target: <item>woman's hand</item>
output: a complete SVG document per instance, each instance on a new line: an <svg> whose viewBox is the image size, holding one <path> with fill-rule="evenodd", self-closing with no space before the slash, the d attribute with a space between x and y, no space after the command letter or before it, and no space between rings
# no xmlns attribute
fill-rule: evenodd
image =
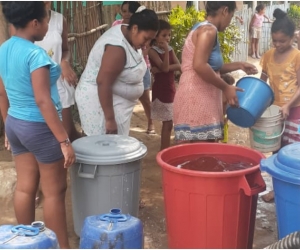
<svg viewBox="0 0 300 250"><path fill-rule="evenodd" d="M117 125L115 119L111 120L107 120L106 123L106 134L118 134L118 130Z"/></svg>
<svg viewBox="0 0 300 250"><path fill-rule="evenodd" d="M75 161L76 158L75 155L73 148L71 144L72 143L67 144L63 143L61 143L61 149L64 156L65 161L64 164L64 168L67 168L73 165Z"/></svg>
<svg viewBox="0 0 300 250"><path fill-rule="evenodd" d="M11 149L7 136L5 132L5 138L4 145L7 150L10 150Z"/></svg>
<svg viewBox="0 0 300 250"><path fill-rule="evenodd" d="M288 118L289 114L290 108L288 104L283 105L280 109L281 114L282 113L283 120L286 120Z"/></svg>
<svg viewBox="0 0 300 250"><path fill-rule="evenodd" d="M240 69L244 71L247 75L253 75L258 73L258 71L256 67L252 64L245 62L241 62Z"/></svg>
<svg viewBox="0 0 300 250"><path fill-rule="evenodd" d="M229 85L226 85L225 91L224 89L223 92L229 105L235 107L239 107L239 104L238 99L236 93L236 91L240 91L243 92L244 90L238 87L233 86Z"/></svg>
<svg viewBox="0 0 300 250"><path fill-rule="evenodd" d="M61 75L63 80L66 80L70 86L75 86L77 84L78 80L76 73L73 70L70 65L68 61L63 60L61 63L62 74Z"/></svg>

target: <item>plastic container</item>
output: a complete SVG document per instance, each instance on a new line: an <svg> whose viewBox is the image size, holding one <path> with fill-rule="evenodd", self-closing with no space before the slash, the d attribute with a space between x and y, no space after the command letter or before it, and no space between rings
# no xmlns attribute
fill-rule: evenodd
<svg viewBox="0 0 300 250"><path fill-rule="evenodd" d="M280 149L281 145L281 138L283 134L285 129L285 125L282 119L282 115L280 112L280 107L275 105L271 105L263 114L261 118L258 119L254 126L250 128L249 133L250 143L252 148L259 151L263 153L274 152Z"/></svg>
<svg viewBox="0 0 300 250"><path fill-rule="evenodd" d="M15 226L11 225L4 225L0 226L0 249L59 249L59 245L56 236L54 232L46 228L43 222L38 221L33 223L30 225L25 226L23 225L19 225Z"/></svg>
<svg viewBox="0 0 300 250"><path fill-rule="evenodd" d="M251 149L244 147L232 145L213 143L196 143L192 144L185 144L168 148L160 152L157 156L157 162L162 167L163 188L169 248L223 248L227 249L244 248L252 248L258 193L265 190L265 184L260 172L259 165L243 170L227 172L207 172L187 170L169 165L168 163L176 158L197 154L214 155L235 155L251 159L258 164L264 156L260 153Z"/></svg>
<svg viewBox="0 0 300 250"><path fill-rule="evenodd" d="M261 161L261 170L269 173L272 177L275 199L276 214L278 230L278 237L280 239L296 231L300 231L300 143L294 143L284 147L276 154L266 159Z"/></svg>
<svg viewBox="0 0 300 250"><path fill-rule="evenodd" d="M236 125L241 127L248 128L254 125L268 107L273 103L274 99L274 94L272 90L268 84L260 79L250 76L241 78L237 83L236 86L244 89L244 92L237 91L237 96L239 101L240 107L238 108L229 106L226 111L228 119Z"/></svg>
<svg viewBox="0 0 300 250"><path fill-rule="evenodd" d="M86 218L81 232L80 241L80 249L139 249L143 248L143 227L141 221L138 219L129 215L121 214L121 209L112 209L109 214L104 214L96 216L91 216Z"/></svg>
<svg viewBox="0 0 300 250"><path fill-rule="evenodd" d="M73 217L75 233L79 236L83 225L84 219L88 216L105 213L113 207L118 207L125 213L137 217L139 205L141 159L146 155L147 149L141 142L132 137L120 135L99 135L97 136L91 136L80 138L72 143L76 156L76 162L71 169L71 183L72 195Z"/></svg>

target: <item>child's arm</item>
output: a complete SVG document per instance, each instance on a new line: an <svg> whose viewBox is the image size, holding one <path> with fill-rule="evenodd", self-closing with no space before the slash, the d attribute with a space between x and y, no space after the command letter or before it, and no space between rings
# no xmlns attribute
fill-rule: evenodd
<svg viewBox="0 0 300 250"><path fill-rule="evenodd" d="M264 15L264 19L265 18L269 21L267 22L272 22L268 16Z"/></svg>
<svg viewBox="0 0 300 250"><path fill-rule="evenodd" d="M166 42L164 45L165 54L164 52L164 57L163 62L156 51L152 48L150 49L148 54L150 59L153 61L158 69L159 70L162 72L169 72L169 59L168 46Z"/></svg>
<svg viewBox="0 0 300 250"><path fill-rule="evenodd" d="M172 51L174 62L174 63L169 66L169 71L181 71L181 66L179 61L173 49Z"/></svg>
<svg viewBox="0 0 300 250"><path fill-rule="evenodd" d="M262 80L266 82L267 82L268 78L268 76L266 72L262 71L260 78Z"/></svg>
<svg viewBox="0 0 300 250"><path fill-rule="evenodd" d="M253 24L255 17L255 15L253 15L251 20L249 24L249 33L251 33L251 28Z"/></svg>
<svg viewBox="0 0 300 250"><path fill-rule="evenodd" d="M282 114L284 119L286 119L289 115L290 108L295 104L295 102L299 100L300 96L300 89L299 85L300 81L300 68L297 72L297 89L295 93L289 102L282 106L281 109Z"/></svg>
<svg viewBox="0 0 300 250"><path fill-rule="evenodd" d="M242 26L244 22L242 17L236 16L235 17L239 22Z"/></svg>

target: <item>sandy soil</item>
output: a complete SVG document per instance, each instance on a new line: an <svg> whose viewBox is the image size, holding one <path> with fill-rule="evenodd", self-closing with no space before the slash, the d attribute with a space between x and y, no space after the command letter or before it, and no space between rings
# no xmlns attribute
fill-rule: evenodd
<svg viewBox="0 0 300 250"><path fill-rule="evenodd" d="M157 122L155 124L157 135L150 135L146 134L146 119L142 107L139 103L135 108L132 120L130 135L142 141L148 147L148 154L144 159L142 165L141 197L145 204L144 208L140 209L139 213L139 217L142 221L144 226L145 244L145 248L167 248L167 235L165 222L161 176L160 168L156 162L155 158L160 146L160 136L159 136L161 124ZM270 244L276 242L277 236L277 230L274 203L264 203L259 196L257 212L255 234L253 248L263 248ZM10 194L7 198L0 200L1 205L0 214L0 225L5 224L16 224L12 202L12 197ZM229 143L241 145L249 146L249 141L248 130L240 128L230 124L229 129ZM79 239L75 234L73 230L72 211L70 188L68 188L66 202L67 206L68 230L72 248L78 248ZM13 163L9 152L3 149L3 137L0 140L0 170L2 165L8 165L13 169ZM36 220L42 220L42 203L36 210ZM270 191L272 187L271 178L266 174L262 174ZM255 61L256 65L259 62Z"/></svg>

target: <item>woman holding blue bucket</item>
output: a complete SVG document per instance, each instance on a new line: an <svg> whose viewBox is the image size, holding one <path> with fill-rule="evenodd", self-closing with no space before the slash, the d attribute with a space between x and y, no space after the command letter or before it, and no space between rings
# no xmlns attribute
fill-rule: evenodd
<svg viewBox="0 0 300 250"><path fill-rule="evenodd" d="M223 139L223 127L224 121L222 103L222 92L231 106L238 106L238 101L236 91L242 91L241 89L227 84L219 75L241 69L248 74L257 74L257 68L251 64L243 62L228 63L224 64L218 38L218 32L223 32L230 23L236 8L236 1L221 2L215 1L208 1L206 5L207 16L206 21L196 24L192 29L185 41L182 56L182 73L176 95L175 94L173 113L174 119L175 140L179 143L186 142L215 141Z"/></svg>
<svg viewBox="0 0 300 250"><path fill-rule="evenodd" d="M269 80L270 85L274 92L275 97L274 104L280 107L280 110L285 121L285 130L282 139L282 147L295 142L300 142L300 90L299 86L300 80L300 51L292 46L294 39L295 25L285 12L280 9L275 9L273 15L276 19L273 23L271 29L272 37L274 48L271 49L264 54L261 60L262 72L261 79L265 81ZM262 197L265 201L269 202L274 199L274 194L272 190L271 192Z"/></svg>

